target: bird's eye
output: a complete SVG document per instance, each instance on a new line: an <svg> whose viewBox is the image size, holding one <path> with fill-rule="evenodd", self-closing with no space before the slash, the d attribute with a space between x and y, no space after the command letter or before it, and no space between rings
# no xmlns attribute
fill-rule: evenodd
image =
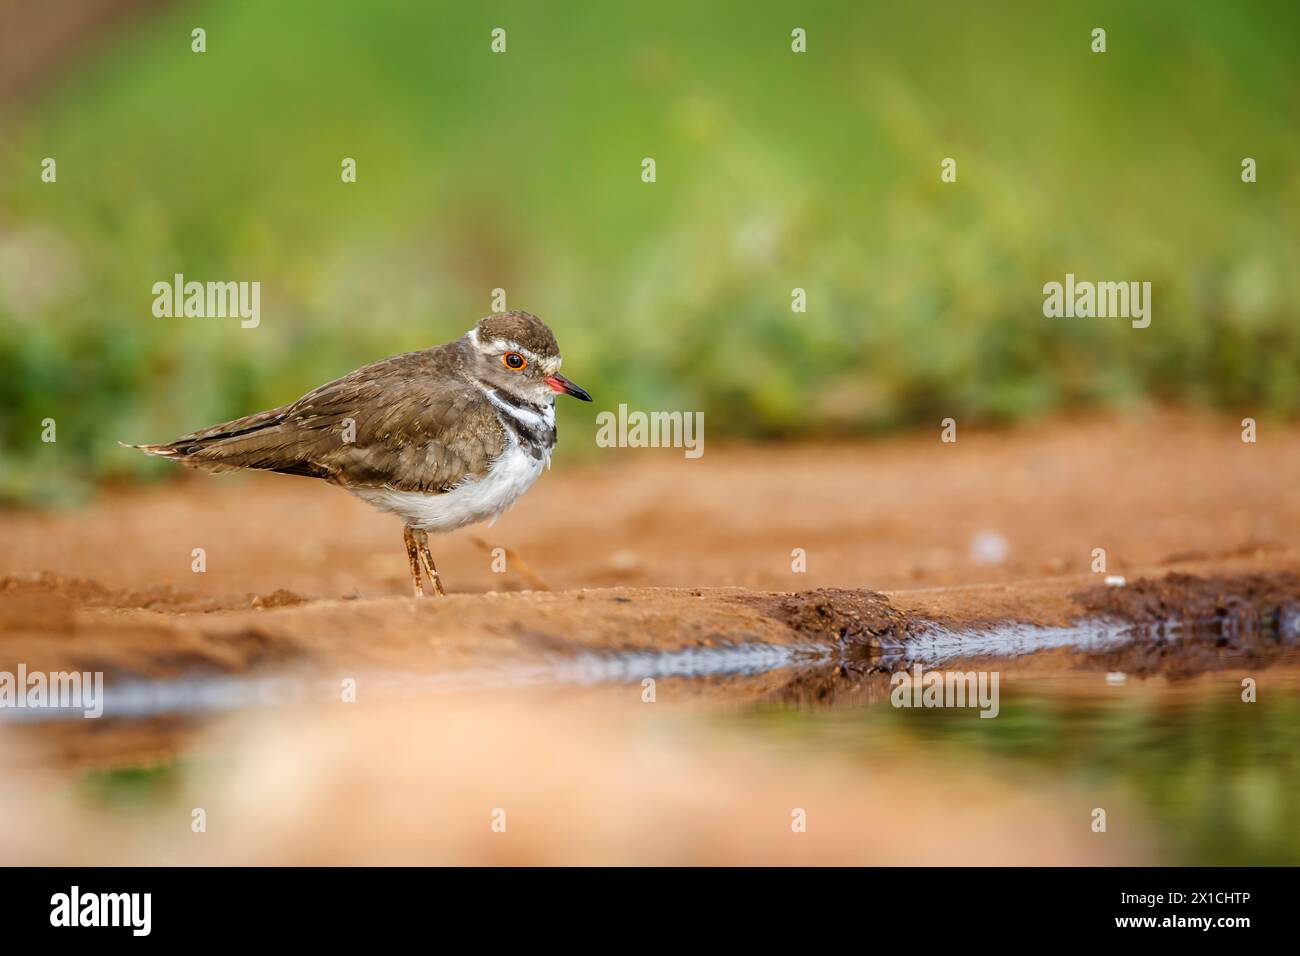
<svg viewBox="0 0 1300 956"><path fill-rule="evenodd" d="M527 363L525 358L520 354L516 352L508 352L503 357L503 362L506 367L512 370L520 370L524 368Z"/></svg>

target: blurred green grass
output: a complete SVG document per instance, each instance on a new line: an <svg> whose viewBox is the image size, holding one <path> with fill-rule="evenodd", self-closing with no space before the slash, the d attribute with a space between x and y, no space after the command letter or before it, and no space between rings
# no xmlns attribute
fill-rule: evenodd
<svg viewBox="0 0 1300 956"><path fill-rule="evenodd" d="M595 393L598 407L704 409L711 433L776 438L960 421L998 422L1070 408L1170 401L1290 416L1300 396L1297 83L1299 8L1290 3L896 4L659 3L654 5L222 2L171 7L116 36L0 124L0 499L67 500L96 480L163 473L115 442L155 440L294 398L314 385L382 356L451 339L488 311L493 288L554 326L571 376ZM1041 286L1070 272L1082 278L1153 282L1154 322L1139 332L1120 320L1043 318ZM262 326L241 331L236 320L154 318L151 285L179 271L189 279L262 281ZM562 408L562 453L590 449L591 409ZM789 52L791 27L808 30L808 54ZM42 157L58 159L58 184L39 182ZM1240 182L1241 157L1259 161L1259 183ZM507 28L508 53L489 53L489 31ZM957 158L958 183L939 183L939 161ZM1089 52L1092 27L1108 29L1108 53ZM342 157L357 158L359 182L340 183ZM189 52L192 27L207 29L208 53ZM808 290L807 314L790 312L793 287ZM41 444L40 422L57 420L58 444ZM656 158L658 182L640 181L642 157Z"/></svg>

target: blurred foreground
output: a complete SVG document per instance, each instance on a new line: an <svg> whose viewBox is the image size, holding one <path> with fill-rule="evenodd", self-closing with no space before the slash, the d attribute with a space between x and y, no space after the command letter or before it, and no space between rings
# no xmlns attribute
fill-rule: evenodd
<svg viewBox="0 0 1300 956"><path fill-rule="evenodd" d="M104 799L103 785L75 802L53 801L27 781L0 794L0 839L5 863L279 863L480 864L1103 863L1141 860L1147 848L1139 823L1132 818L1103 842L1081 825L1082 799L1020 788L1016 782L948 766L906 746L876 751L887 763L845 762L828 753L802 752L640 701L640 688L630 688L620 701L513 695L411 702L359 702L351 707L250 717L223 729L200 745L201 759L158 785L132 793L129 777ZM192 808L206 810L207 832L191 832ZM793 832L794 810L807 814L807 832ZM503 809L505 833L492 828ZM7 767L21 756L7 751Z"/></svg>

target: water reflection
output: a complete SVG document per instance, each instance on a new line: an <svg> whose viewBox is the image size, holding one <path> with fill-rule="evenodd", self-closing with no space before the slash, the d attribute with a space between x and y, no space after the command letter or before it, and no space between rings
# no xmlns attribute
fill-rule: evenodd
<svg viewBox="0 0 1300 956"><path fill-rule="evenodd" d="M1146 814L1158 846L1168 863L1294 865L1300 862L1300 690L1294 676L1264 673L1257 703L1243 703L1237 678L1220 675L1175 685L1134 681L1099 691L1080 689L1080 682L1103 683L1102 675L1062 681L1040 680L1016 690L1004 690L997 719L980 719L973 709L897 709L886 703L827 710L768 707L744 719L780 735L787 743L841 753L848 759L881 760L894 747L924 748L931 756L1033 786L1044 779L1096 800L1099 793L1121 793Z"/></svg>

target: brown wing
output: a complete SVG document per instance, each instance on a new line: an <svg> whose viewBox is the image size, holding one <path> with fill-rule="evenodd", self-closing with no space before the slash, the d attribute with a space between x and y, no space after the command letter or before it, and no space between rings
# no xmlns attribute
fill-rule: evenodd
<svg viewBox="0 0 1300 956"><path fill-rule="evenodd" d="M482 393L450 375L455 359L448 346L384 359L316 389L291 404L204 429L163 445L136 446L150 453L218 471L248 468L315 477L338 483L434 493L447 491L468 476L482 477L505 446L506 436L492 407Z"/></svg>

